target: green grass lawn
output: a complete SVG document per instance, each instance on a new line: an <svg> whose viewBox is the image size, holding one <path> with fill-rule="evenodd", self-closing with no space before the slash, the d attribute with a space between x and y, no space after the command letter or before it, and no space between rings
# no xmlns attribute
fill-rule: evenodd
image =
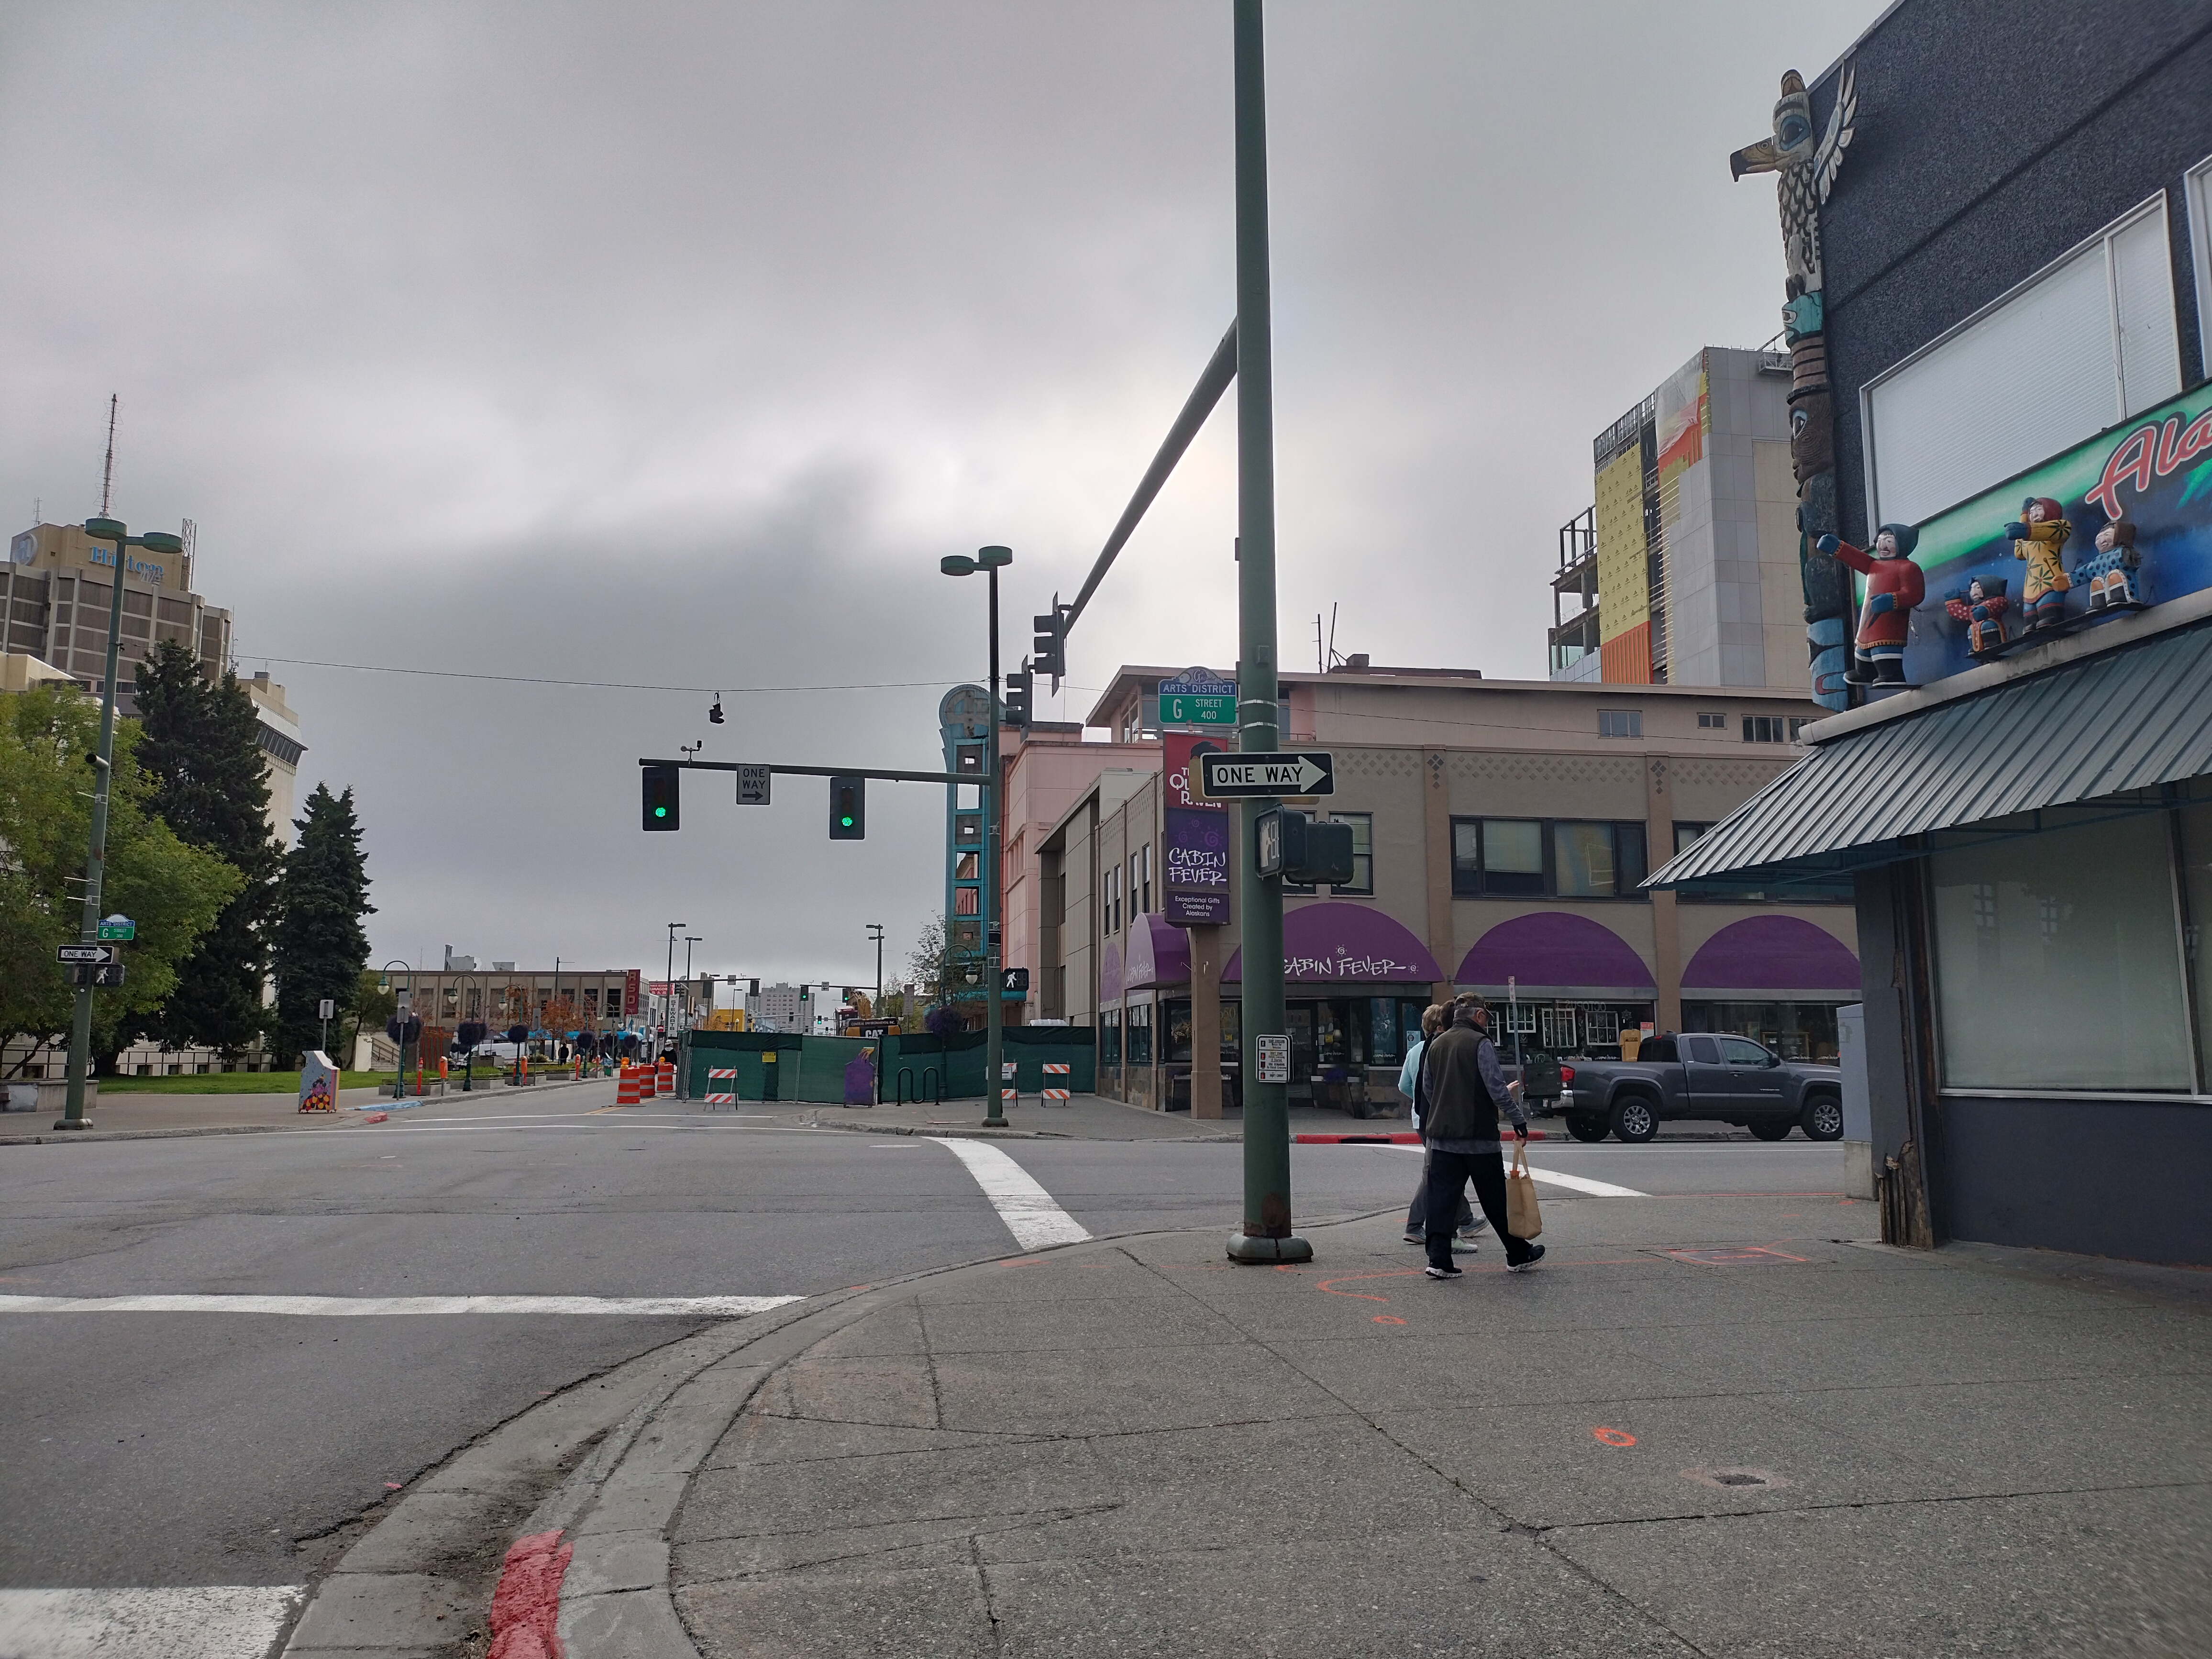
<svg viewBox="0 0 2212 1659"><path fill-rule="evenodd" d="M131 1094L297 1094L301 1074L295 1071L141 1076L102 1077L97 1080L100 1093L114 1096ZM391 1080L380 1072L342 1072L340 1086L344 1089L369 1087Z"/></svg>

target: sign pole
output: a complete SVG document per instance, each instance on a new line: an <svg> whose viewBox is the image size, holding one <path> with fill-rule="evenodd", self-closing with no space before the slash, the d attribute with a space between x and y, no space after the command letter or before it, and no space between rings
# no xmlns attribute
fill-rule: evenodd
<svg viewBox="0 0 2212 1659"><path fill-rule="evenodd" d="M985 1127L1006 1127L1002 1088L1003 1014L1000 981L1001 955L1000 935L1000 725L998 595L998 562L988 565L989 645L988 715L984 778L979 797L985 814L985 860L981 905L985 947L986 1043L985 1085L988 1098Z"/></svg>
<svg viewBox="0 0 2212 1659"><path fill-rule="evenodd" d="M1234 0L1235 175L1237 252L1240 647L1237 677L1240 750L1272 753L1277 747L1277 642L1272 435L1271 300L1269 277L1261 0ZM1258 876L1255 822L1275 801L1264 798L1239 802L1239 855L1242 875L1243 1221L1227 1247L1231 1259L1247 1263L1310 1261L1311 1245L1291 1231L1286 1070L1273 1066L1287 1030L1283 977L1282 891L1279 879ZM1269 1080L1262 1080L1262 1050L1267 1051Z"/></svg>

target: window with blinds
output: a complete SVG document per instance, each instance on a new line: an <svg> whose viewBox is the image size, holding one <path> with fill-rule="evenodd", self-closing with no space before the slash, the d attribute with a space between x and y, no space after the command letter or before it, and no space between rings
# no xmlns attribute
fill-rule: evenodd
<svg viewBox="0 0 2212 1659"><path fill-rule="evenodd" d="M2206 158L2186 173L2185 182L2187 201L2199 325L2200 373L2212 379L2212 157Z"/></svg>
<svg viewBox="0 0 2212 1659"><path fill-rule="evenodd" d="M1870 523L1919 523L2137 413L2178 395L2182 388L2165 204L2162 192L1991 306L1867 385L1863 392Z"/></svg>

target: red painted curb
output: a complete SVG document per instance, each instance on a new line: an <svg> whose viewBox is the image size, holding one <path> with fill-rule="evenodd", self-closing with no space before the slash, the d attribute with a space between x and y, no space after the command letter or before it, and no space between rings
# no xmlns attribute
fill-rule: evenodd
<svg viewBox="0 0 2212 1659"><path fill-rule="evenodd" d="M1348 1133L1302 1133L1292 1137L1295 1144L1327 1145L1356 1144L1360 1145L1421 1145L1419 1135L1409 1133L1377 1134ZM1527 1138L1531 1140L1543 1140L1548 1138L1545 1131L1531 1129Z"/></svg>
<svg viewBox="0 0 2212 1659"><path fill-rule="evenodd" d="M573 1553L572 1547L559 1544L560 1529L522 1536L507 1551L490 1610L489 1623L494 1638L486 1659L562 1659L557 1629L561 1584Z"/></svg>

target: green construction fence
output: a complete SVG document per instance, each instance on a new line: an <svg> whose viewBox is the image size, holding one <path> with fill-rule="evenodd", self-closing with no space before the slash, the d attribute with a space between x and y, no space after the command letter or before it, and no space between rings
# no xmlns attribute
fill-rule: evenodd
<svg viewBox="0 0 2212 1659"><path fill-rule="evenodd" d="M743 1101L782 1100L840 1104L845 1098L845 1068L864 1049L874 1050L878 1097L889 1102L903 1091L907 1098L984 1098L985 1034L975 1031L943 1037L924 1032L866 1038L751 1032L693 1031L684 1038L678 1066L684 1096L696 1103L709 1093L732 1093ZM1023 1094L1036 1095L1045 1086L1044 1064L1067 1064L1069 1073L1051 1081L1077 1092L1091 1092L1096 1086L1094 1032L1088 1027L1012 1026L1003 1031L1005 1060L1015 1066L1014 1086ZM709 1079L714 1069L734 1070L734 1079Z"/></svg>

